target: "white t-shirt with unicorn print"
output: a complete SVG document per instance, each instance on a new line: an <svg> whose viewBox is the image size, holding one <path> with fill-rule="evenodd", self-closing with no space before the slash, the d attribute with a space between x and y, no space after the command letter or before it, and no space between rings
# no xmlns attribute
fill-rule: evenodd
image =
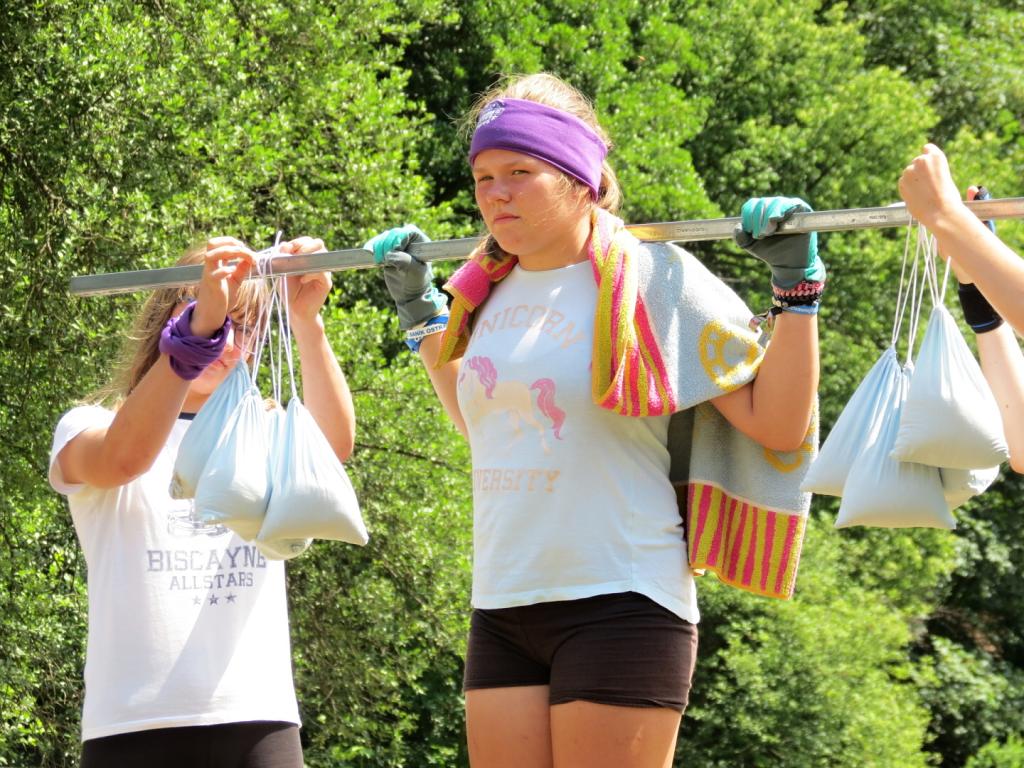
<svg viewBox="0 0 1024 768"><path fill-rule="evenodd" d="M473 606L492 609L634 591L645 595L687 621L698 622L695 585L687 563L681 520L673 487L669 481L668 416L637 418L618 415L594 405L591 395L591 363L597 287L589 260L560 269L533 272L517 267L493 289L485 305L477 310L472 336L462 362L458 386L459 404L469 432L473 466L474 528Z"/></svg>

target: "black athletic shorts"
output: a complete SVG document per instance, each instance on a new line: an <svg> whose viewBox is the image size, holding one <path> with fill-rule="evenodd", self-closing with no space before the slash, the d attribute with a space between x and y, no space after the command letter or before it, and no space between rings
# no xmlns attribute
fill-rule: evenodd
<svg viewBox="0 0 1024 768"><path fill-rule="evenodd" d="M303 768L303 759L298 726L292 723L280 722L252 721L204 726L194 726L152 729L87 740L83 744L80 768Z"/></svg>
<svg viewBox="0 0 1024 768"><path fill-rule="evenodd" d="M491 610L475 609L472 614L464 679L464 690L520 686L550 685L549 702L553 705L578 700L621 706L665 707L684 712L688 700L697 651L697 627L646 597L633 592Z"/></svg>

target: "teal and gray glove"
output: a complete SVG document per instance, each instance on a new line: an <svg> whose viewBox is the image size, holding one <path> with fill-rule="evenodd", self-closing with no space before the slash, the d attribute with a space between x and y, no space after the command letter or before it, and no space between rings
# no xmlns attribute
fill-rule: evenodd
<svg viewBox="0 0 1024 768"><path fill-rule="evenodd" d="M390 229L370 239L362 248L373 252L375 262L382 265L386 287L395 303L401 330L408 330L422 324L444 312L447 306L446 297L433 285L433 274L429 263L421 262L405 250L410 244L430 242L429 238L414 225L408 224L401 227Z"/></svg>
<svg viewBox="0 0 1024 768"><path fill-rule="evenodd" d="M826 278L825 267L818 254L816 232L796 234L776 234L780 224L796 213L812 211L811 207L799 198L778 197L750 198L743 206L741 212L741 225L734 231L734 239L739 246L771 267L774 302L779 309L808 314L816 313Z"/></svg>
<svg viewBox="0 0 1024 768"><path fill-rule="evenodd" d="M776 234L780 224L796 213L812 211L811 207L800 198L774 197L748 199L741 209L741 227L735 230L734 239L740 247L768 264L771 268L773 285L784 290L792 288L802 281L825 282L825 268L818 255L816 232L800 234Z"/></svg>

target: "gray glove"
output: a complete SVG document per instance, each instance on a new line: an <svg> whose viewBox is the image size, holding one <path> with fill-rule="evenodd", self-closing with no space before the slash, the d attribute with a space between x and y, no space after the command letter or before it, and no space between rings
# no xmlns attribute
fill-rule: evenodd
<svg viewBox="0 0 1024 768"><path fill-rule="evenodd" d="M816 232L801 234L776 234L779 224L785 221L795 213L813 210L800 198L767 197L750 199L743 205L741 213L741 225L734 233L734 239L740 247L768 264L771 268L773 285L780 289L791 289L802 281L824 282L826 273L824 265L818 254Z"/></svg>
<svg viewBox="0 0 1024 768"><path fill-rule="evenodd" d="M406 330L422 324L444 312L447 307L446 297L433 285L433 274L429 263L421 262L405 250L410 244L430 242L429 238L414 225L408 224L402 227L390 229L370 239L363 247L373 252L375 262L382 265L386 287L395 303L401 329Z"/></svg>

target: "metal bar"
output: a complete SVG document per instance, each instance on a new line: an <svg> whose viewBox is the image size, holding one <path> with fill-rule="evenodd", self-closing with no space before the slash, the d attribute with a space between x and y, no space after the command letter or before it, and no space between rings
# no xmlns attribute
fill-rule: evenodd
<svg viewBox="0 0 1024 768"><path fill-rule="evenodd" d="M70 293L82 296L106 295L196 284L202 275L201 265L194 265L73 277L70 282ZM779 232L792 234L906 226L912 221L903 203L885 207L834 210L796 214L781 225ZM691 242L729 239L740 222L739 216L726 218L628 225L627 229L641 240L653 241ZM270 272L280 275L375 267L372 255L363 249L348 249L308 255L281 256L270 259ZM477 237L411 245L409 251L424 262L466 259L479 241ZM966 206L981 219L1024 218L1024 197L965 202Z"/></svg>

